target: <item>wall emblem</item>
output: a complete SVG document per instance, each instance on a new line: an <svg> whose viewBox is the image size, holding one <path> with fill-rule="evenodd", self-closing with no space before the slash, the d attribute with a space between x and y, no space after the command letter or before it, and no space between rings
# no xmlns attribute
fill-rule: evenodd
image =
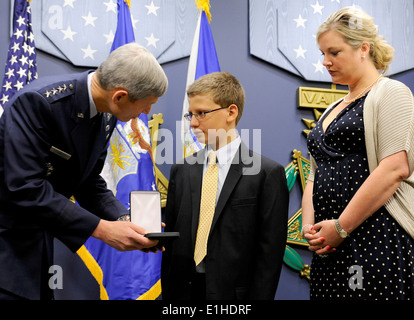
<svg viewBox="0 0 414 320"><path fill-rule="evenodd" d="M384 0L380 1L376 0L249 0L250 42L250 53L255 56L297 75L309 81L331 82L331 77L322 65L323 60L315 39L315 35L319 26L332 13L346 6L356 6L361 8L373 17L379 29L379 34L384 36L387 41L395 48L395 58L389 69L388 75L394 74L414 68L414 60L411 55L414 50L414 6L413 0L402 0L396 1ZM355 21L355 27L358 27L358 21Z"/></svg>
<svg viewBox="0 0 414 320"><path fill-rule="evenodd" d="M88 67L97 67L109 54L116 30L117 18L117 0L40 0L31 2L33 31L36 41L36 48L70 62L75 66ZM193 0L140 0L131 2L131 15L136 41L151 51L161 64L187 56L190 52L198 15L198 10ZM11 1L13 11L14 0Z"/></svg>

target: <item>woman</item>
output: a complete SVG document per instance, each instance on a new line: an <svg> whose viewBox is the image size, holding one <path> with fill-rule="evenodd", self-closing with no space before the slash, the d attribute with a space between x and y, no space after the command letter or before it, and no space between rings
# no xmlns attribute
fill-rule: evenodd
<svg viewBox="0 0 414 320"><path fill-rule="evenodd" d="M414 103L411 91L402 83L387 78L382 75L388 70L394 51L377 32L373 19L364 12L353 8L344 8L333 14L319 27L317 40L324 59L324 64L331 76L334 83L348 85L350 94L330 105L308 137L308 147L311 154L311 170L302 200L303 235L309 244L309 249L315 252L311 269L311 299L412 299L414 295L414 148Z"/></svg>

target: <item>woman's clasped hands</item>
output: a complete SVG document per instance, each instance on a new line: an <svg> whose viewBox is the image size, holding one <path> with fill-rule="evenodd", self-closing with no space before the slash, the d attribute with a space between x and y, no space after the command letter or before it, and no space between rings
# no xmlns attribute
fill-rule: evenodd
<svg viewBox="0 0 414 320"><path fill-rule="evenodd" d="M312 251L321 256L325 256L330 253L335 252L337 247L345 240L340 237L335 227L335 220L325 220L312 225L308 225L303 228L303 235L305 239L309 244L309 250Z"/></svg>

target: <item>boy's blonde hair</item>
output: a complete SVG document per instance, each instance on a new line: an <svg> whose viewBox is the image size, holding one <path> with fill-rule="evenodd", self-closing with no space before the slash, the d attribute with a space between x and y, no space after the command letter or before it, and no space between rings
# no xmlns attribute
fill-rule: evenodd
<svg viewBox="0 0 414 320"><path fill-rule="evenodd" d="M214 102L222 107L227 107L234 103L238 108L238 115L236 119L236 126L239 122L243 112L245 100L245 93L243 88L236 77L227 72L214 72L203 76L198 79L192 84L191 84L187 90L187 96L190 97L198 95L207 95L211 97Z"/></svg>

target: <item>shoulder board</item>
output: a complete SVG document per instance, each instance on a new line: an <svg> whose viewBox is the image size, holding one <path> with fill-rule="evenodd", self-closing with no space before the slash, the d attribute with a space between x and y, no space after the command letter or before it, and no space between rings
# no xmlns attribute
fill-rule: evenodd
<svg viewBox="0 0 414 320"><path fill-rule="evenodd" d="M71 95L75 92L74 91L75 81L72 81L68 82L57 82L42 88L38 92L42 95L51 103Z"/></svg>

